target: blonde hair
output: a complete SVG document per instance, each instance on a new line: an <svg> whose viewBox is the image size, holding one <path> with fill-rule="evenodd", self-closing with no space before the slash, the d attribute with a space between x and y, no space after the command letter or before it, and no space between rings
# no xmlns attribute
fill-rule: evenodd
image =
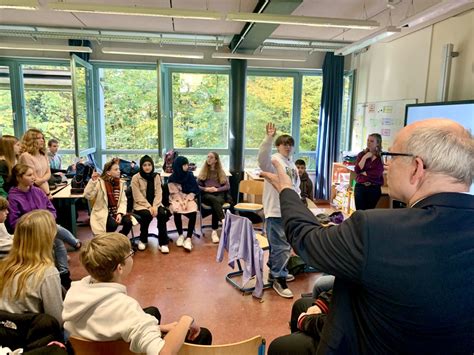
<svg viewBox="0 0 474 355"><path fill-rule="evenodd" d="M17 223L14 234L13 244L9 253L0 263L0 272L3 276L0 280L0 292L2 296L11 299L23 299L26 297L28 281L32 278L31 288L36 289L43 278L46 269L54 265L52 253L53 245L53 241L57 232L57 225L51 212L44 210L34 210L22 216Z"/></svg>
<svg viewBox="0 0 474 355"><path fill-rule="evenodd" d="M92 277L96 280L102 282L107 282L111 281L113 277L113 273L119 264L124 264L126 256L130 253L131 247L129 239L122 234L115 232L110 233L105 233L98 235L91 240L81 249L80 258L81 263Z"/></svg>
<svg viewBox="0 0 474 355"><path fill-rule="evenodd" d="M218 153L216 152L211 151L210 154L213 154L216 160L215 167L217 174L218 180L220 184L225 184L227 181L227 177L224 170L223 170L220 158ZM211 171L210 166L207 162L207 159L206 159L201 169L199 174L198 179L204 181L211 177L210 176Z"/></svg>
<svg viewBox="0 0 474 355"><path fill-rule="evenodd" d="M7 164L8 172L8 176L9 174L10 176L12 167L16 164L17 158L18 158L14 150L14 146L18 141L18 140L15 136L7 135L3 135L0 139L0 156L3 156Z"/></svg>
<svg viewBox="0 0 474 355"><path fill-rule="evenodd" d="M16 164L13 168L11 173L10 182L12 186L18 186L20 178L27 173L27 172L30 168L33 172L34 171L29 165L21 164Z"/></svg>
<svg viewBox="0 0 474 355"><path fill-rule="evenodd" d="M0 211L2 211L8 209L9 205L8 201L4 197L0 196Z"/></svg>
<svg viewBox="0 0 474 355"><path fill-rule="evenodd" d="M41 130L34 128L32 128L27 130L24 134L22 138L22 147L21 152L27 152L32 155L39 153L43 155L46 155L46 150L45 146L44 146L40 148L36 139L39 134L41 134L44 139L44 135Z"/></svg>

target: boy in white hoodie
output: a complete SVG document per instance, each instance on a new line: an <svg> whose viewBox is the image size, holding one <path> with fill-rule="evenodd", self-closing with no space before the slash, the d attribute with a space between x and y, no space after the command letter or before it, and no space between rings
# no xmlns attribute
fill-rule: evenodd
<svg viewBox="0 0 474 355"><path fill-rule="evenodd" d="M81 262L90 275L79 281L73 283L65 298L63 313L64 327L71 335L94 341L109 341L122 339L130 344L130 351L138 353L145 353L149 355L177 353L185 340L191 343L207 345L211 344L212 337L209 331L196 325L192 317L184 315L176 322L168 324L159 324L161 316L157 308L151 307L143 310L135 299L127 295L124 280L132 270L134 253L131 247L129 239L120 233L105 233L94 237L81 251ZM161 333L167 333L164 338Z"/></svg>
<svg viewBox="0 0 474 355"><path fill-rule="evenodd" d="M293 294L287 285L286 281L291 281L295 278L288 273L286 266L290 257L291 247L287 240L282 224L280 205L279 194L266 179L264 183L263 202L267 237L270 247L269 263L270 269L270 279L274 279L273 288L281 297L288 298L292 298ZM263 171L275 173L271 160L276 159L282 164L291 180L295 191L300 195L300 180L297 169L292 160L292 155L294 144L294 139L289 135L284 134L278 137L275 142L277 153L271 154L273 140L276 134L276 126L272 123L267 123L266 128L266 136L259 149L258 158L259 167Z"/></svg>

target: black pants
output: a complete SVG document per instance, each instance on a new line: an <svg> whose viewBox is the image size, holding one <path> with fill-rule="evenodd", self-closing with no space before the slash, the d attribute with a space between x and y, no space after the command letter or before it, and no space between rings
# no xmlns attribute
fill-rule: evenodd
<svg viewBox="0 0 474 355"><path fill-rule="evenodd" d="M122 225L122 229L120 233L126 236L129 234L133 226L132 223L131 219L129 215L123 215L122 218L120 225ZM115 232L117 229L119 225L115 220L114 218L109 215L108 215L107 219L106 228L106 232Z"/></svg>
<svg viewBox="0 0 474 355"><path fill-rule="evenodd" d="M376 206L379 199L381 195L381 185L374 185L366 186L362 184L357 183L355 186L354 194L356 210L361 210L374 209Z"/></svg>
<svg viewBox="0 0 474 355"><path fill-rule="evenodd" d="M320 340L310 336L298 330L297 325L298 316L309 308L314 300L310 297L308 298L302 298L298 300L293 304L291 318L290 322L291 334L279 337L272 341L268 349L268 354L271 355L300 354L315 354Z"/></svg>
<svg viewBox="0 0 474 355"><path fill-rule="evenodd" d="M168 245L169 241L166 224L167 224L168 218L165 208L160 206L158 209L157 222L159 235L158 236L160 246L164 245ZM144 243L148 243L149 226L153 218L149 210L146 209L142 210L136 210L133 212L140 217L139 224L140 222L140 241Z"/></svg>
<svg viewBox="0 0 474 355"><path fill-rule="evenodd" d="M203 193L201 198L201 202L211 207L212 221L212 229L217 231L219 222L225 218L222 206L226 201L226 193L220 192L218 193Z"/></svg>
<svg viewBox="0 0 474 355"><path fill-rule="evenodd" d="M190 238L193 236L193 232L195 227L196 221L197 212L192 212L184 214L177 213L173 213L174 218L174 222L179 235L182 235L183 233L182 221L181 216L183 215L187 217L189 219L188 224L187 230L187 234L186 238Z"/></svg>
<svg viewBox="0 0 474 355"><path fill-rule="evenodd" d="M212 335L210 331L206 328L201 327L199 335L194 340L190 341L191 340L186 340L187 343L203 345L211 345L212 343ZM161 322L161 314L158 309L159 308L153 307L148 307L143 309L144 312L153 316L157 319L160 324Z"/></svg>

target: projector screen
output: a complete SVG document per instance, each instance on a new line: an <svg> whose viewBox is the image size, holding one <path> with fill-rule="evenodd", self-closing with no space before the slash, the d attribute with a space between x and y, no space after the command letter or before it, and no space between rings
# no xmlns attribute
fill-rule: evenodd
<svg viewBox="0 0 474 355"><path fill-rule="evenodd" d="M405 120L405 125L415 122L431 118L449 118L459 123L469 130L474 135L474 100L465 100L467 101L445 102L417 104L412 104L406 105ZM474 184L472 184L469 193L474 195Z"/></svg>

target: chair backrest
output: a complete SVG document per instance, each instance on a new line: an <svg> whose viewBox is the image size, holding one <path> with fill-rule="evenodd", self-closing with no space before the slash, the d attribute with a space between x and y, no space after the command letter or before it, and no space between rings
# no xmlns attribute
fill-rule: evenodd
<svg viewBox="0 0 474 355"><path fill-rule="evenodd" d="M107 355L111 354L118 355L129 355L136 354L129 350L129 344L122 340L110 341L99 342L86 340L81 338L71 336L69 340L71 343L76 355Z"/></svg>
<svg viewBox="0 0 474 355"><path fill-rule="evenodd" d="M261 196L263 195L264 184L263 181L255 180L241 180L239 184L239 193L250 195Z"/></svg>
<svg viewBox="0 0 474 355"><path fill-rule="evenodd" d="M263 355L265 352L265 340L259 335L240 342L220 345L207 345L209 346L184 343L178 354L181 355L258 355Z"/></svg>

